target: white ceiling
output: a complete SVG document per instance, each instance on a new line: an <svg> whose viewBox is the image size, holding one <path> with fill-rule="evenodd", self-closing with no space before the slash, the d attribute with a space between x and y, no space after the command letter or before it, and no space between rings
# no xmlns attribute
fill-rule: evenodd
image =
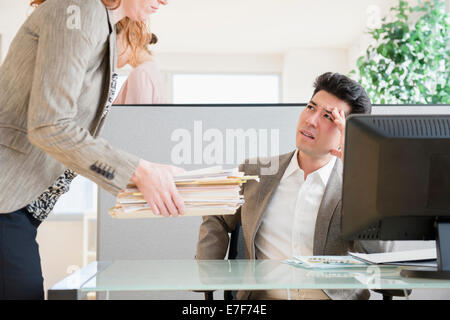
<svg viewBox="0 0 450 320"><path fill-rule="evenodd" d="M370 6L377 6L382 14L387 13L392 5L398 0L239 0L169 0L169 5L161 7L157 13L151 16L150 22L153 32L158 35L160 42L153 48L157 52L219 53L281 53L293 47L336 48L348 48L362 36L363 32L367 31L367 24L371 19L374 11L368 12Z"/></svg>
<svg viewBox="0 0 450 320"><path fill-rule="evenodd" d="M367 10L370 6L378 6L383 14L387 13L392 5L396 4L398 0L169 0L169 5L161 7L157 13L151 16L152 31L157 34L160 42L152 49L156 52L218 54L280 54L293 47L333 48L349 48L367 29L366 25L370 19ZM4 50L8 47L10 41L31 10L28 5L29 0L0 0L0 31L4 36Z"/></svg>

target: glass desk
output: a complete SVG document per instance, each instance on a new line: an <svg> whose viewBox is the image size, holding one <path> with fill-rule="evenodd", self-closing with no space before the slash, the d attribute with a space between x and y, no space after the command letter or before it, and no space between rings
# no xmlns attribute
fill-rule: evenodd
<svg viewBox="0 0 450 320"><path fill-rule="evenodd" d="M90 292L134 291L193 290L199 291L228 290L308 289L416 289L420 288L435 289L450 288L450 280L417 279L400 277L399 273L403 267L389 266L371 266L358 268L309 269L291 265L279 260L146 260L125 261L94 262L63 279L48 290L48 299L82 299Z"/></svg>

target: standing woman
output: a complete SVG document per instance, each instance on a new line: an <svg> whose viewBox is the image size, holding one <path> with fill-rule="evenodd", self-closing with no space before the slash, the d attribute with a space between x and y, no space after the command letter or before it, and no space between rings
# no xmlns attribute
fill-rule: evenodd
<svg viewBox="0 0 450 320"><path fill-rule="evenodd" d="M52 209L59 196L67 190L76 173L83 175L115 195L130 182L135 183L154 212L166 216L184 214L184 204L175 187L172 176L182 169L166 165L151 163L113 147L98 135L110 106L114 92L116 49L115 22L127 17L134 21L145 21L164 0L35 0L31 3L38 7L28 18L18 32L0 69L0 299L44 299L43 283L38 246L35 240L37 228Z"/></svg>

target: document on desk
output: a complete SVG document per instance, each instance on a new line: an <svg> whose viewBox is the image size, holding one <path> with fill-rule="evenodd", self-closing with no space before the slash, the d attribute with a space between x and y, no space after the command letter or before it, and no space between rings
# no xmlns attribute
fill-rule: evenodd
<svg viewBox="0 0 450 320"><path fill-rule="evenodd" d="M350 255L362 261L372 264L382 264L397 265L420 266L436 266L436 248L430 249L411 250L392 252L379 253L375 253L369 254L349 252Z"/></svg>
<svg viewBox="0 0 450 320"><path fill-rule="evenodd" d="M174 176L174 181L178 191L185 203L186 209L185 216L226 215L235 213L239 207L243 205L245 201L243 197L240 193L242 185L250 180L260 181L258 176L247 176L242 172L235 170L224 170L219 166L186 172L181 175ZM122 190L117 197L116 202L116 206L109 210L109 214L114 218L125 219L162 217L164 216L153 214L152 210L135 185L128 185L126 189Z"/></svg>
<svg viewBox="0 0 450 320"><path fill-rule="evenodd" d="M350 256L295 256L291 259L285 260L285 263L306 268L319 269L325 269L348 268L356 268L367 267L369 264L354 258Z"/></svg>

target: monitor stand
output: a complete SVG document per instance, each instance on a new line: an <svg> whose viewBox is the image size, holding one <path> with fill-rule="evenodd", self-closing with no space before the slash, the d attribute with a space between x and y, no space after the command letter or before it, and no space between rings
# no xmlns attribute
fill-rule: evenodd
<svg viewBox="0 0 450 320"><path fill-rule="evenodd" d="M437 270L433 270L428 268L424 269L416 268L418 269L403 269L400 274L401 276L411 278L417 278L446 279L450 280L450 222L444 222L440 221L442 222L437 222L436 231L436 239L437 261L438 266Z"/></svg>

